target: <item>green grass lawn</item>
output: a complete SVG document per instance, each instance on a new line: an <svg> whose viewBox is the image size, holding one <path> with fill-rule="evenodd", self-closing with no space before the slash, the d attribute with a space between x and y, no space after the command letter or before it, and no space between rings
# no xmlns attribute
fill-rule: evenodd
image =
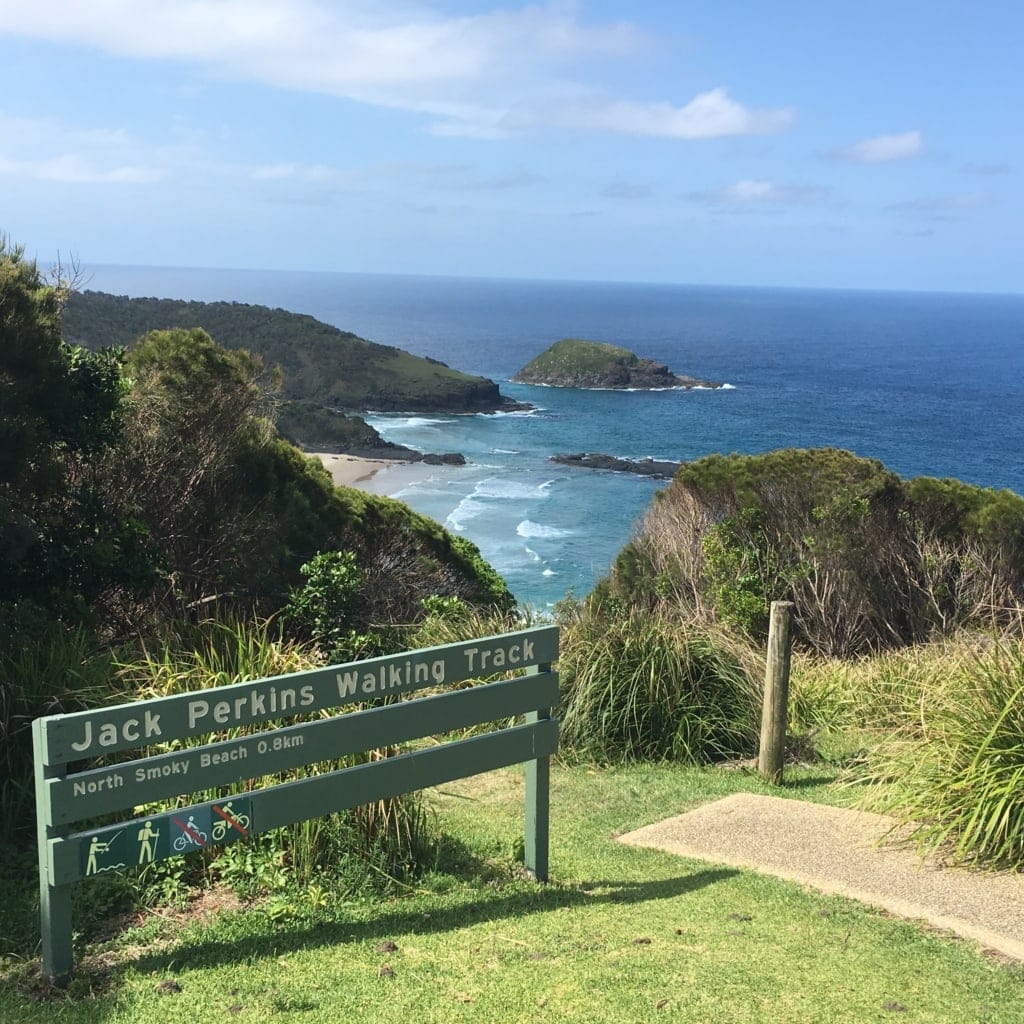
<svg viewBox="0 0 1024 1024"><path fill-rule="evenodd" d="M157 914L81 951L79 974L67 993L40 1000L26 965L7 960L0 989L0 1021L9 1024L261 1021L343 1022L612 1022L669 1021L749 1024L753 1022L1024 1022L1024 970L984 957L975 947L844 899L813 894L800 886L748 872L616 844L614 836L736 791L771 792L748 772L639 766L619 769L557 768L553 771L551 884L535 884L516 867L522 828L522 777L517 768L463 781L431 793L430 800L445 835L436 866L404 897L384 902L340 902L315 890L292 905L229 909L177 919ZM830 786L829 769L789 770L784 795L840 803L845 793Z"/></svg>

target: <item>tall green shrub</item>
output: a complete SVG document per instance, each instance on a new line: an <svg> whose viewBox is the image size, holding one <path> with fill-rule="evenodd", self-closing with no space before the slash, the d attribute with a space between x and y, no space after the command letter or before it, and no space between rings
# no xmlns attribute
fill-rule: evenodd
<svg viewBox="0 0 1024 1024"><path fill-rule="evenodd" d="M872 751L859 779L872 784L864 803L874 809L897 815L910 826L910 834L924 850L948 853L958 860L1024 870L1024 641L996 642L973 657L973 666L950 681L947 674L926 692L904 726Z"/></svg>
<svg viewBox="0 0 1024 1024"><path fill-rule="evenodd" d="M632 609L624 610L612 604L585 607L564 621L558 665L562 684L561 732L563 751L599 761L668 760L697 764L752 754L756 747L760 710L759 688L749 659L737 645L703 627Z"/></svg>

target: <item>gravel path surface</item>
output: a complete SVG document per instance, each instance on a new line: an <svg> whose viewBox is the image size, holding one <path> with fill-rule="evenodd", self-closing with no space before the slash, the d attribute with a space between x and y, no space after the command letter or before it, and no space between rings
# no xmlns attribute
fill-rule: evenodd
<svg viewBox="0 0 1024 1024"><path fill-rule="evenodd" d="M1024 961L1024 874L965 870L923 860L913 849L878 842L895 828L894 820L880 815L775 797L739 793L619 837L625 844L659 849L692 858L746 868L799 882L824 892L843 895L869 903L906 918L921 919L1006 955Z"/></svg>

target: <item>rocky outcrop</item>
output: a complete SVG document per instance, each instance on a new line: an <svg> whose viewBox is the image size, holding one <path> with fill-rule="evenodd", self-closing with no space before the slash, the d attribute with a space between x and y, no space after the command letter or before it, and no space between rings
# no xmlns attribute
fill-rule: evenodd
<svg viewBox="0 0 1024 1024"><path fill-rule="evenodd" d="M514 382L550 386L590 389L659 390L682 388L721 388L723 383L673 373L666 365L639 356L627 349L614 345L578 339L562 339L526 365L512 378Z"/></svg>
<svg viewBox="0 0 1024 1024"><path fill-rule="evenodd" d="M660 479L672 479L676 472L683 463L665 460L656 460L652 458L645 458L636 460L619 458L603 453L580 453L576 454L556 454L550 457L551 462L584 468L633 473Z"/></svg>

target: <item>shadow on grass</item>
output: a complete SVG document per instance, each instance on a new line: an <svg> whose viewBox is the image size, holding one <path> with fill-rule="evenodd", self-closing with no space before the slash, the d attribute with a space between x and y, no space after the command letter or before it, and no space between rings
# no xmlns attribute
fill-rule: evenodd
<svg viewBox="0 0 1024 1024"><path fill-rule="evenodd" d="M796 778L786 778L782 785L781 790L798 790L820 788L830 785L834 780L834 774L823 774L810 775Z"/></svg>
<svg viewBox="0 0 1024 1024"><path fill-rule="evenodd" d="M697 871L683 876L652 882L594 880L572 888L539 884L502 895L489 894L455 905L426 912L420 908L384 909L370 921L329 921L297 924L290 922L282 924L254 915L245 915L244 926L250 932L244 935L203 938L196 942L186 938L171 951L146 954L133 962L136 970L157 973L187 964L194 967L249 963L254 959L321 947L388 939L407 933L427 934L448 932L467 926L567 908L605 904L636 904L679 897L740 874L736 869L722 868Z"/></svg>

